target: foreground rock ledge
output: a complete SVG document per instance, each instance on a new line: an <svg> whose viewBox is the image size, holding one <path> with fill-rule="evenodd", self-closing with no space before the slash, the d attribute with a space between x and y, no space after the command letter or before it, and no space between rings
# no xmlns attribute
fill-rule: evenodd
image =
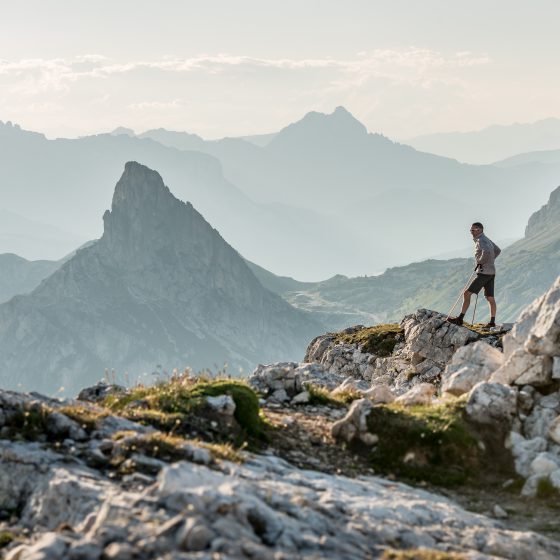
<svg viewBox="0 0 560 560"><path fill-rule="evenodd" d="M5 557L10 560L29 558L61 558L76 559L127 558L273 558L286 560L296 558L380 558L385 548L425 548L466 553L468 558L555 559L560 558L560 544L534 533L507 531L496 521L466 511L447 499L401 484L374 477L349 478L299 469L274 456L246 454L242 465L224 461L213 468L184 461L163 466L156 478L135 475L116 480L39 444L1 440L0 445L0 503L4 504L21 492L28 494L18 523L34 532L30 541L10 547Z"/></svg>

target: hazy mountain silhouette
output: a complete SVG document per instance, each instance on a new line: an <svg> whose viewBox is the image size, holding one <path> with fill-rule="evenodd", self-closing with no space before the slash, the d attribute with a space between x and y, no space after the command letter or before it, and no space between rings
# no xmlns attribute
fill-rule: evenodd
<svg viewBox="0 0 560 560"><path fill-rule="evenodd" d="M474 261L471 257L446 260L429 260L389 269L379 276L350 278L338 276L327 281L310 284L290 284L284 280L280 282L266 275L258 274L262 283L281 294L294 305L315 313L332 328L342 328L358 323L364 324L399 320L404 315L424 306L447 314L458 294L471 274L474 267ZM550 285L560 274L560 186L551 193L548 203L530 217L524 238L503 249L497 262L496 293L499 321L514 321L522 309L547 290ZM487 320L487 303L480 297L477 314L478 320ZM473 304L467 318L470 322L474 308ZM492 229L487 229L487 235L494 237Z"/></svg>
<svg viewBox="0 0 560 560"><path fill-rule="evenodd" d="M560 148L559 150L543 151L537 151L519 154L494 163L493 165L501 167L510 167L522 165L534 165L534 166L550 164L556 165L560 164Z"/></svg>
<svg viewBox="0 0 560 560"><path fill-rule="evenodd" d="M265 146L260 147L240 139L226 139L199 144L197 148L217 157L222 163L225 175L251 197L262 202L296 205L306 209L324 212L335 223L353 232L362 246L361 269L354 268L350 274L381 271L385 266L413 261L435 254L454 250L464 245L463 233L474 220L491 223L499 238L520 238L530 213L543 203L560 175L560 165L518 167L511 169L501 167L465 165L454 160L416 151L412 147L398 144L379 134L372 134L344 108L339 107L331 115L313 112L278 132ZM170 145L180 146L181 133L166 134L160 130L157 139ZM445 235L441 234L442 223L450 220L464 227L446 228ZM336 270L349 273L342 265ZM270 269L263 261L252 259Z"/></svg>
<svg viewBox="0 0 560 560"><path fill-rule="evenodd" d="M474 164L488 164L527 152L545 151L560 149L560 119L549 118L532 123L517 123L510 125L493 125L477 131L428 134L404 140L408 144L419 150L453 158L459 161Z"/></svg>
<svg viewBox="0 0 560 560"><path fill-rule="evenodd" d="M57 224L60 228L74 233L73 242L48 253L49 257L59 258L86 239L97 238L101 234L99 219L111 195L111 185L127 160L139 160L161 171L177 196L193 203L236 247L244 256L276 272L292 272L304 278L320 279L329 276L340 267L350 270L358 263L358 244L351 241L351 235L343 226L310 210L303 220L301 210L288 206L259 206L223 176L220 164L214 157L203 153L170 148L152 140L130 137L128 133L114 135L106 134L71 140L66 139L48 140L41 134L26 131L16 126L0 123L0 196L5 207L31 219ZM28 229L29 235L42 236L45 242L36 241L37 252L30 255L18 241L16 228L12 228L14 238L6 237L6 243L0 250L37 258L48 238L39 227ZM335 263L332 258L333 251L339 255L339 261Z"/></svg>
<svg viewBox="0 0 560 560"><path fill-rule="evenodd" d="M311 113L277 133L264 148L238 138L207 142L194 135L156 130L158 141L121 134L92 136L76 140L53 140L4 125L0 129L0 192L8 208L28 216L49 221L92 238L99 235L96 218L109 195L107 186L126 160L136 159L162 171L173 190L182 198L191 201L227 237L246 258L278 274L294 276L302 280L317 280L341 272L350 275L377 273L389 266L455 250L464 245L464 232L475 219L491 225L498 238L520 238L530 213L544 203L560 172L560 165L526 165L513 168L464 165L450 159L426 154L371 133L345 109L339 107L331 114ZM164 141L184 147L196 147L199 152L163 146ZM450 220L459 225L441 232L442 225Z"/></svg>
<svg viewBox="0 0 560 560"><path fill-rule="evenodd" d="M73 250L85 241L84 237L64 230L58 227L27 218L10 211L0 209L0 253L9 252L15 253L29 259L57 259ZM6 201L7 196L2 199Z"/></svg>
<svg viewBox="0 0 560 560"><path fill-rule="evenodd" d="M240 366L248 369L263 361L300 358L310 337L319 333L324 328L262 286L236 251L228 245L192 206L174 198L158 173L131 161L116 186L111 209L104 214L104 233L100 240L79 251L29 295L18 296L0 306L0 380L1 386L53 391L62 385L69 391L97 380L107 367L134 377L144 372L152 372L160 365L169 372L176 367L211 368L228 363L233 374Z"/></svg>
<svg viewBox="0 0 560 560"><path fill-rule="evenodd" d="M63 264L59 261L43 260L30 261L14 254L7 253L5 254L0 254L0 304L10 299L15 295L24 294L33 290L39 285L41 281L49 276Z"/></svg>

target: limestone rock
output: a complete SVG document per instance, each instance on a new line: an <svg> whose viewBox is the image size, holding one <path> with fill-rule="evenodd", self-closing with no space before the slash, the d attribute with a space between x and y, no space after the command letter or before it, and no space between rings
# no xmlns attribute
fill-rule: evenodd
<svg viewBox="0 0 560 560"><path fill-rule="evenodd" d="M524 346L525 350L532 354L550 356L560 356L560 277L558 277L554 283L544 296L532 304L535 308L536 314L535 320L527 337ZM533 313L533 308L528 310L529 315Z"/></svg>
<svg viewBox="0 0 560 560"><path fill-rule="evenodd" d="M401 324L405 331L405 347L407 352L419 358L432 360L440 369L444 369L457 349L477 340L480 335L466 328L448 323L444 315L430 310L420 309L415 313L404 318Z"/></svg>
<svg viewBox="0 0 560 560"><path fill-rule="evenodd" d="M301 391L303 392L297 394L296 396L292 398L291 403L295 405L308 403L310 399L310 393L307 391Z"/></svg>
<svg viewBox="0 0 560 560"><path fill-rule="evenodd" d="M508 426L512 423L516 410L517 399L516 395L516 391L504 385L497 383L490 383L482 382L475 386L468 395L466 409L466 413L468 417L473 423L481 425L495 425L500 424L504 426Z"/></svg>
<svg viewBox="0 0 560 560"><path fill-rule="evenodd" d="M480 340L475 343L459 348L452 357L442 376L442 383L441 390L456 396L469 392L477 383L484 381L488 381L492 373L500 367L503 363L503 353Z"/></svg>
<svg viewBox="0 0 560 560"><path fill-rule="evenodd" d="M548 475L556 470L560 469L560 457L554 454L546 452L540 452L530 464L530 473L533 475Z"/></svg>
<svg viewBox="0 0 560 560"><path fill-rule="evenodd" d="M396 398L395 402L405 406L426 405L431 404L433 398L436 392L436 388L431 383L423 383L415 386L406 393Z"/></svg>
<svg viewBox="0 0 560 560"><path fill-rule="evenodd" d="M505 384L509 384L541 386L549 384L551 380L552 370L551 358L544 356L536 356L529 354L522 348L517 348L507 356L503 365L492 374L490 381Z"/></svg>
<svg viewBox="0 0 560 560"><path fill-rule="evenodd" d="M538 437L528 440L521 435L515 432L511 432L505 445L510 449L514 459L516 472L520 475L526 478L531 475L531 465L535 458L542 452L546 450L547 446L546 440L542 437Z"/></svg>
<svg viewBox="0 0 560 560"><path fill-rule="evenodd" d="M334 373L327 372L321 365L314 363L280 362L275 364L263 365L259 365L248 378L249 384L258 391L268 395L278 390L284 390L290 398L304 390L307 385L312 384L332 390L344 382L346 376Z"/></svg>
<svg viewBox="0 0 560 560"><path fill-rule="evenodd" d="M209 407L221 415L231 417L234 415L236 409L236 405L233 399L230 395L219 395L217 396L207 396L206 401Z"/></svg>
<svg viewBox="0 0 560 560"><path fill-rule="evenodd" d="M548 435L555 443L560 445L560 416L558 416L549 424Z"/></svg>
<svg viewBox="0 0 560 560"><path fill-rule="evenodd" d="M364 440L365 435L369 433L367 422L367 417L373 405L371 401L367 399L358 399L353 402L346 416L332 425L331 429L331 433L334 438L349 442L356 438ZM371 441L371 438L365 438L367 440Z"/></svg>
<svg viewBox="0 0 560 560"><path fill-rule="evenodd" d="M126 393L126 388L122 386L114 384L109 384L103 381L99 381L96 385L82 389L79 393L77 399L82 401L86 401L96 403L103 401L106 398L111 395L116 395Z"/></svg>
<svg viewBox="0 0 560 560"><path fill-rule="evenodd" d="M395 396L387 384L380 384L382 385L377 385L366 391L363 394L364 397L369 399L375 404L387 404L392 402L395 400Z"/></svg>

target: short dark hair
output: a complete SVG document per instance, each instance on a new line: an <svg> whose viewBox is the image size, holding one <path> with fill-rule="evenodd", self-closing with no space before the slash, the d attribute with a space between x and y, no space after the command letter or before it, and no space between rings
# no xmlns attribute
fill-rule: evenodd
<svg viewBox="0 0 560 560"><path fill-rule="evenodd" d="M471 225L473 226L483 230L484 228L483 224L479 222L475 222Z"/></svg>

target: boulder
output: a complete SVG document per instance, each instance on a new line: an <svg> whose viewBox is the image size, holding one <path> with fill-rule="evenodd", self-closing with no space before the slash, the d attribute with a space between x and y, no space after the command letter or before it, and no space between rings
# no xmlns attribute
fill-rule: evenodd
<svg viewBox="0 0 560 560"><path fill-rule="evenodd" d="M374 404L369 399L359 399L354 401L345 417L332 424L331 431L331 435L335 438L346 442L350 442L359 438L362 442L371 444L376 443L377 439L373 439L367 435L374 435L369 432L367 424L367 418Z"/></svg>
<svg viewBox="0 0 560 560"><path fill-rule="evenodd" d="M415 386L404 394L396 398L395 402L405 406L426 405L430 405L436 392L436 387L429 383L422 383Z"/></svg>
<svg viewBox="0 0 560 560"><path fill-rule="evenodd" d="M560 469L560 457L554 454L547 452L540 452L533 460L530 465L530 473L533 475L548 475L557 470Z"/></svg>
<svg viewBox="0 0 560 560"><path fill-rule="evenodd" d="M459 348L452 357L442 376L442 383L441 390L456 396L469 392L477 383L484 381L488 381L493 372L499 368L503 363L503 353L482 341L477 341L475 343Z"/></svg>
<svg viewBox="0 0 560 560"><path fill-rule="evenodd" d="M558 416L549 424L548 431L548 437L555 443L560 445L560 416Z"/></svg>
<svg viewBox="0 0 560 560"><path fill-rule="evenodd" d="M491 375L490 381L498 383L507 384L542 386L548 385L551 381L552 377L552 363L550 358L545 356L537 356L528 353L522 348L517 348L510 353L505 359L504 364Z"/></svg>
<svg viewBox="0 0 560 560"><path fill-rule="evenodd" d="M375 404L387 404L392 402L395 400L395 396L392 392L390 388L387 384L380 384L382 385L377 385L366 391L362 395L367 398Z"/></svg>
<svg viewBox="0 0 560 560"><path fill-rule="evenodd" d="M437 312L425 309L419 309L413 314L406 316L401 323L405 333L405 350L410 356L412 360L418 363L426 359L430 360L438 367L443 370L457 349L477 340L481 336L474 332L462 326L454 325L446 321L445 315Z"/></svg>
<svg viewBox="0 0 560 560"><path fill-rule="evenodd" d="M506 442L506 446L511 452L514 459L516 473L525 478L531 476L531 465L534 460L540 453L545 451L547 447L547 443L544 438L539 437L528 440L521 435L515 432L511 432Z"/></svg>
<svg viewBox="0 0 560 560"><path fill-rule="evenodd" d="M551 357L560 355L560 278L559 276L544 296L532 304L535 309L529 308L528 313L535 314L535 318L524 344L525 350L532 354L543 355Z"/></svg>
<svg viewBox="0 0 560 560"><path fill-rule="evenodd" d="M482 382L475 386L468 395L466 409L465 409L468 419L472 422L479 425L495 425L499 424L503 427L510 426L517 410L517 398L515 390L502 384L496 383Z"/></svg>
<svg viewBox="0 0 560 560"><path fill-rule="evenodd" d="M526 437L531 438L538 437L549 438L549 431L558 414L554 410L536 405L531 412L523 422L523 431Z"/></svg>

